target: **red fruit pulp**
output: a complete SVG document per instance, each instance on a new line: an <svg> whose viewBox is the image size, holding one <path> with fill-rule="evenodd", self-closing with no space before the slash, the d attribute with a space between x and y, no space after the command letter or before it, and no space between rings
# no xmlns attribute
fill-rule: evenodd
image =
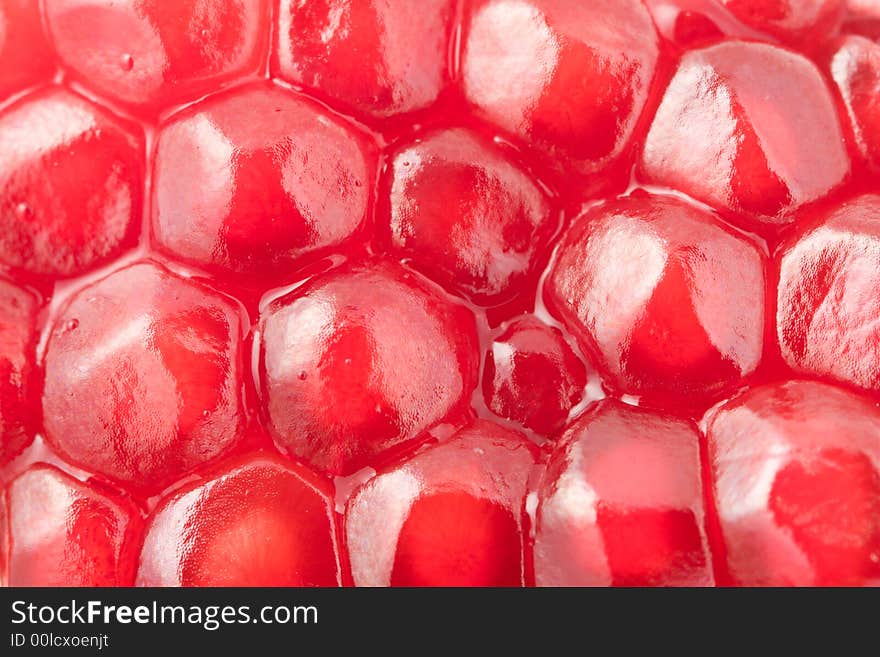
<svg viewBox="0 0 880 657"><path fill-rule="evenodd" d="M308 0L43 0L0 0L0 581L172 585L552 585L871 584L878 583L877 352L876 107L880 107L875 53L880 13L867 0Z"/></svg>

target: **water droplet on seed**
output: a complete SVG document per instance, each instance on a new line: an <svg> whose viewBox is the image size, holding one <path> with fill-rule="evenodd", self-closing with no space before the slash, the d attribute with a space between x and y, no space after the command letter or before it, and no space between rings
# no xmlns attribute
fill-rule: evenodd
<svg viewBox="0 0 880 657"><path fill-rule="evenodd" d="M27 203L21 202L16 205L15 210L15 214L19 219L23 219L31 215L31 208Z"/></svg>

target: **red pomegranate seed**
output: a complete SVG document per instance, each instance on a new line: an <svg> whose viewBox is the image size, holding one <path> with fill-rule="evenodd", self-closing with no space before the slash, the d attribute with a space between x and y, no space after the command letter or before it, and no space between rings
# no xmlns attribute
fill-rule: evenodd
<svg viewBox="0 0 880 657"><path fill-rule="evenodd" d="M542 435L554 435L564 424L571 410L583 398L587 375L585 366L565 340L561 331L545 324L533 316L526 316L512 321L493 342L486 355L483 378L483 391L488 407L497 415L517 422Z"/></svg>
<svg viewBox="0 0 880 657"><path fill-rule="evenodd" d="M597 0L575 3L552 0L480 0L469 2L464 24L461 67L464 92L479 114L544 155L555 169L567 168L571 175L593 175L624 152L648 98L659 55L658 37L647 10L640 0Z"/></svg>
<svg viewBox="0 0 880 657"><path fill-rule="evenodd" d="M241 345L243 329L240 309L228 299L201 284L184 279L154 264L140 263L118 271L80 291L57 318L49 338L46 359L46 378L43 400L47 438L60 453L74 463L136 487L157 492L205 462L229 450L243 432L242 390L245 373Z"/></svg>
<svg viewBox="0 0 880 657"><path fill-rule="evenodd" d="M37 301L32 294L0 277L0 466L15 456L31 442L38 425L38 411L33 399L35 376L34 348L36 339L35 328Z"/></svg>
<svg viewBox="0 0 880 657"><path fill-rule="evenodd" d="M375 164L371 147L342 123L321 110L316 104L273 85L260 84L217 95L179 114L160 132L155 166L153 224L158 244L179 258L214 270L234 272L247 280L288 278L304 257L337 247L358 232L365 220Z"/></svg>
<svg viewBox="0 0 880 657"><path fill-rule="evenodd" d="M79 481L51 466L37 464L12 481L7 490L8 515L9 585L23 587L90 586L129 586L133 583L142 522L137 508L128 500L116 494Z"/></svg>
<svg viewBox="0 0 880 657"><path fill-rule="evenodd" d="M537 457L537 449L522 436L487 421L479 421L460 431L447 442L429 447L408 460L382 471L355 492L346 509L345 527L355 585L376 586L521 586L525 573L523 557L524 537L527 531L524 518L526 486Z"/></svg>
<svg viewBox="0 0 880 657"><path fill-rule="evenodd" d="M422 0L416 4L408 0L281 0L274 67L282 78L314 90L332 102L337 102L359 113L382 118L423 108L433 103L448 81L447 67L450 31L455 5L453 0Z"/></svg>
<svg viewBox="0 0 880 657"><path fill-rule="evenodd" d="M754 371L762 356L765 291L763 257L758 248L708 214L677 199L639 194L596 207L573 225L548 278L545 290L550 307L560 316L588 352L597 354L611 386L623 393L644 396L651 401L678 404L696 404L729 389Z"/></svg>
<svg viewBox="0 0 880 657"><path fill-rule="evenodd" d="M269 0L176 0L172 3L143 0L120 2L113 0L45 0L46 19L52 39L62 62L78 80L116 101L138 106L153 114L171 104L192 100L244 75L256 73L265 58L264 52L268 38L267 20L269 12Z"/></svg>
<svg viewBox="0 0 880 657"><path fill-rule="evenodd" d="M798 381L753 388L724 406L711 418L708 429L709 451L717 507L726 550L729 573L734 583L742 585L833 585L880 584L880 412L875 405L852 394L822 383Z"/></svg>
<svg viewBox="0 0 880 657"><path fill-rule="evenodd" d="M0 114L0 264L22 273L46 277L63 277L81 273L113 258L132 242L139 227L143 178L143 142L137 131L84 98L62 90L50 88L26 97Z"/></svg>
<svg viewBox="0 0 880 657"><path fill-rule="evenodd" d="M272 303L261 323L260 372L263 405L269 426L279 446L329 474L350 474L389 451L419 438L425 431L464 410L464 404L476 385L478 362L477 340L472 312L450 301L419 278L395 264L379 262L346 267L315 279Z"/></svg>
<svg viewBox="0 0 880 657"><path fill-rule="evenodd" d="M611 401L603 401L568 428L556 447L540 489L535 550L535 575L538 586L705 586L713 583L710 555L704 533L698 431L689 422Z"/></svg>
<svg viewBox="0 0 880 657"><path fill-rule="evenodd" d="M850 166L839 122L828 88L815 66L802 56L772 45L740 41L727 41L711 47L685 53L665 93L647 137L641 161L641 173L652 183L672 186L724 212L732 220L752 228L792 222L794 212L807 203L821 198L847 178Z"/></svg>
<svg viewBox="0 0 880 657"><path fill-rule="evenodd" d="M411 259L413 265L444 285L469 297L478 303L491 304L506 300L524 288L531 278L544 248L556 227L556 218L551 215L548 203L539 189L527 176L492 147L463 130L448 130L427 137L399 152L391 164L390 199L390 237L392 246L400 255Z"/></svg>
<svg viewBox="0 0 880 657"><path fill-rule="evenodd" d="M231 464L214 478L186 486L169 496L149 519L137 576L137 585L144 586L334 586L341 583L330 491L326 484L301 467L273 456L259 455Z"/></svg>

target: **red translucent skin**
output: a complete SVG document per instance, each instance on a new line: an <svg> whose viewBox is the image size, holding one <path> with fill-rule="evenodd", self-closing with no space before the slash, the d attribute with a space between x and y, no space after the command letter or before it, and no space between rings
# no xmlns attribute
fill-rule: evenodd
<svg viewBox="0 0 880 657"><path fill-rule="evenodd" d="M762 356L765 281L763 257L759 249L703 211L674 198L638 194L593 208L572 226L546 281L545 299L606 373L606 381L623 393L643 396L652 402L697 403L729 389L755 370Z"/></svg>
<svg viewBox="0 0 880 657"><path fill-rule="evenodd" d="M140 220L143 172L143 139L138 130L121 122L99 106L69 92L50 88L26 97L0 113L0 226L0 263L25 274L47 277L62 277L81 273L114 257L135 238Z"/></svg>
<svg viewBox="0 0 880 657"><path fill-rule="evenodd" d="M711 559L704 531L698 432L693 423L608 400L592 408L568 428L556 446L540 487L535 548L535 575L538 586L704 586L713 584Z"/></svg>
<svg viewBox="0 0 880 657"><path fill-rule="evenodd" d="M483 393L489 409L499 416L521 423L525 427L545 436L553 435L564 425L571 410L583 397L587 374L586 367L566 341L561 331L545 324L532 315L512 321L499 336L495 338L487 352L483 375Z"/></svg>
<svg viewBox="0 0 880 657"><path fill-rule="evenodd" d="M213 478L183 487L165 500L149 519L136 580L139 586L335 586L341 583L330 488L304 468L274 456L256 455L230 464Z"/></svg>
<svg viewBox="0 0 880 657"><path fill-rule="evenodd" d="M817 224L793 236L779 254L780 271L776 323L782 356L791 367L800 372L826 377L874 391L880 391L880 326L876 323L880 312L880 297L876 294L880 286L880 196L866 194L835 208Z"/></svg>
<svg viewBox="0 0 880 657"><path fill-rule="evenodd" d="M848 116L857 149L874 172L880 167L880 104L878 100L880 92L880 45L874 41L860 36L848 36L837 42L836 49L830 59L828 67L842 102L845 116Z"/></svg>
<svg viewBox="0 0 880 657"><path fill-rule="evenodd" d="M303 258L340 245L360 230L367 214L369 189L374 179L375 156L368 142L312 102L274 85L261 83L215 96L177 115L160 133L155 163L153 226L158 244L176 257L208 268L245 275L252 282L255 277L288 279Z"/></svg>
<svg viewBox="0 0 880 657"><path fill-rule="evenodd" d="M55 69L54 56L43 32L38 3L31 0L3 0L0 4L0 62L4 62L0 69L0 101L14 93L51 77Z"/></svg>
<svg viewBox="0 0 880 657"><path fill-rule="evenodd" d="M506 159L491 145L462 130L449 130L429 136L401 150L391 162L389 217L391 243L396 252L437 281L479 303L489 304L501 302L515 294L534 273L538 260L556 227L557 219L551 215L549 204L539 189L526 174Z"/></svg>
<svg viewBox="0 0 880 657"><path fill-rule="evenodd" d="M855 395L822 383L797 381L754 388L720 408L708 423L709 454L717 509L726 551L729 574L734 584L785 586L880 584L880 412L875 405Z"/></svg>
<svg viewBox="0 0 880 657"><path fill-rule="evenodd" d="M268 425L280 447L330 474L347 474L372 463L381 453L417 438L434 425L463 412L466 401L476 384L479 354L473 314L464 307L455 304L417 276L394 264L379 261L349 266L317 278L272 303L263 316L261 327L260 366L262 401Z"/></svg>
<svg viewBox="0 0 880 657"><path fill-rule="evenodd" d="M280 0L277 39L273 67L283 79L308 88L359 113L381 118L426 107L434 101L448 82L447 66L451 21L456 6L452 0L330 0Z"/></svg>
<svg viewBox="0 0 880 657"><path fill-rule="evenodd" d="M592 173L623 153L647 100L658 60L659 44L649 13L640 0L596 0L574 3L563 0L530 0L513 4L502 0L476 0L467 4L463 36L461 71L464 94L480 115L512 134L556 163L582 175Z"/></svg>
<svg viewBox="0 0 880 657"><path fill-rule="evenodd" d="M445 443L429 447L401 464L385 469L356 491L346 507L345 529L355 585L380 586L522 586L526 574L523 556L524 540L528 528L524 505L527 482L537 459L537 448L521 435L484 420L480 420L456 434Z"/></svg>
<svg viewBox="0 0 880 657"><path fill-rule="evenodd" d="M157 492L194 468L228 450L242 434L244 422L242 394L244 370L241 342L243 335L240 310L230 300L200 284L179 277L152 263L139 263L116 272L79 292L57 318L48 341L43 405L47 438L59 452L71 461L138 488Z"/></svg>
<svg viewBox="0 0 880 657"><path fill-rule="evenodd" d="M0 465L8 462L31 442L37 423L37 412L33 401L35 332L37 301L31 293L16 286L0 277Z"/></svg>
<svg viewBox="0 0 880 657"><path fill-rule="evenodd" d="M115 101L135 105L152 114L165 106L194 99L239 76L257 72L264 60L263 54L268 36L266 21L269 11L269 0L134 0L128 3L111 0L44 0L47 24L62 64L79 80Z"/></svg>
<svg viewBox="0 0 880 657"><path fill-rule="evenodd" d="M816 67L802 55L767 44L729 41L703 49L685 53L658 109L647 136L640 164L640 173L649 182L674 187L724 212L731 220L751 228L790 223L797 208L826 195L848 177L850 165L834 103L827 86Z"/></svg>
<svg viewBox="0 0 880 657"><path fill-rule="evenodd" d="M138 510L127 498L79 481L52 466L36 464L10 483L6 494L8 509L8 526L0 522L0 530L9 529L9 585L28 587L81 586L129 586L133 583L142 523Z"/></svg>

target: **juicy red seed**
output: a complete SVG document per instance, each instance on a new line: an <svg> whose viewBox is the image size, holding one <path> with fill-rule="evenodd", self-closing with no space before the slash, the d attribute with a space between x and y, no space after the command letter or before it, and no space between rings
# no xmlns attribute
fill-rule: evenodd
<svg viewBox="0 0 880 657"><path fill-rule="evenodd" d="M382 118L427 107L436 99L448 80L447 64L451 21L455 3L451 0L423 0L415 4L409 0L281 0L277 44L274 67L282 77L294 83L312 88L324 96L365 114Z"/></svg>
<svg viewBox="0 0 880 657"><path fill-rule="evenodd" d="M155 167L153 227L160 246L183 259L218 270L245 274L248 280L286 276L301 263L302 257L339 245L358 231L365 219L374 166L372 149L349 129L311 102L273 85L260 84L217 95L177 115L160 133Z"/></svg>
<svg viewBox="0 0 880 657"><path fill-rule="evenodd" d="M269 427L280 447L330 474L348 474L372 462L383 453L419 437L432 426L462 411L476 384L478 361L477 340L473 315L397 265L375 261L366 265L348 266L315 279L272 303L261 322L260 372L263 403Z"/></svg>
<svg viewBox="0 0 880 657"><path fill-rule="evenodd" d="M831 58L829 66L831 75L843 102L844 114L849 118L858 150L874 171L880 168L880 106L877 101L880 90L880 44L860 36L849 36L837 43L838 47Z"/></svg>
<svg viewBox="0 0 880 657"><path fill-rule="evenodd" d="M816 41L820 41L833 35L840 26L847 0L719 0L739 20L756 29L805 48L814 46Z"/></svg>
<svg viewBox="0 0 880 657"><path fill-rule="evenodd" d="M730 388L756 369L762 355L765 284L763 258L758 249L708 214L676 199L639 194L593 208L573 225L549 275L545 289L547 300L588 352L597 354L608 381L619 391L661 401L685 404L697 403Z"/></svg>
<svg viewBox="0 0 880 657"><path fill-rule="evenodd" d="M690 422L605 400L570 426L557 444L540 488L535 549L535 577L539 586L585 586L608 585L633 586L705 586L713 583L710 555L703 529L703 512L699 452L699 433Z"/></svg>
<svg viewBox="0 0 880 657"><path fill-rule="evenodd" d="M130 501L115 494L78 481L52 466L36 464L10 483L7 491L9 546L9 585L30 587L81 586L130 586L133 582L142 521L138 511Z"/></svg>
<svg viewBox="0 0 880 657"><path fill-rule="evenodd" d="M330 491L327 485L302 467L276 457L259 455L231 464L213 478L184 487L165 500L152 515L148 525L137 576L138 586L335 586L341 583Z"/></svg>
<svg viewBox="0 0 880 657"><path fill-rule="evenodd" d="M777 309L777 331L783 358L793 368L801 372L827 377L875 391L880 391L880 327L877 322L880 304L880 222L880 196L869 195L857 198L834 209L817 225L793 237L780 253L780 275Z"/></svg>
<svg viewBox="0 0 880 657"><path fill-rule="evenodd" d="M35 330L37 301L32 294L0 278L0 465L6 463L20 452L32 441L37 425L36 419L37 413L32 397L34 384L34 348L36 339Z"/></svg>
<svg viewBox="0 0 880 657"><path fill-rule="evenodd" d="M545 324L533 316L527 316L511 322L493 342L487 354L483 378L483 391L488 407L499 416L516 421L540 434L553 435L563 426L571 409L583 398L587 369L565 340L561 331Z"/></svg>
<svg viewBox="0 0 880 657"><path fill-rule="evenodd" d="M53 55L42 29L38 3L31 0L4 0L0 5L0 82L0 102L14 93L49 78L55 70Z"/></svg>
<svg viewBox="0 0 880 657"><path fill-rule="evenodd" d="M196 467L228 450L243 432L242 386L245 373L241 351L242 330L240 310L224 297L198 283L185 280L156 265L143 262L118 271L79 292L56 319L48 342L43 400L47 438L65 456L77 464L139 488L157 492Z"/></svg>
<svg viewBox="0 0 880 657"><path fill-rule="evenodd" d="M143 142L141 135L89 101L66 91L50 88L31 95L0 113L0 264L28 274L51 277L68 276L81 273L113 258L134 239L141 213Z"/></svg>
<svg viewBox="0 0 880 657"><path fill-rule="evenodd" d="M641 173L649 182L672 186L726 213L732 220L752 227L792 222L794 212L803 205L823 197L847 177L850 167L841 129L828 88L815 66L802 56L768 44L728 41L708 48L685 53L667 89L648 134L641 160Z"/></svg>
<svg viewBox="0 0 880 657"><path fill-rule="evenodd" d="M875 405L855 395L825 384L798 381L753 388L719 409L710 420L708 429L709 451L717 506L731 578L740 585L854 585L880 582L880 414Z"/></svg>
<svg viewBox="0 0 880 657"><path fill-rule="evenodd" d="M390 203L390 229L392 245L401 255L412 259L412 263L434 279L480 303L490 304L505 300L521 290L530 276L556 226L547 201L534 183L494 148L463 130L448 130L427 137L399 152L391 164Z"/></svg>
<svg viewBox="0 0 880 657"><path fill-rule="evenodd" d="M266 24L269 13L269 0L176 0L172 2L118 2L108 0L45 0L47 24L60 58L78 80L114 100L141 106L153 113L177 103L196 98L237 77L258 71L268 37Z"/></svg>
<svg viewBox="0 0 880 657"><path fill-rule="evenodd" d="M345 526L354 580L356 585L435 586L519 586L523 584L524 504L528 479L537 458L537 449L522 436L482 419L460 431L447 442L430 447L400 464L384 470L354 493L346 509Z"/></svg>
<svg viewBox="0 0 880 657"><path fill-rule="evenodd" d="M658 58L658 39L648 12L640 0L597 0L579 3L560 3L549 0L529 0L513 3L502 0L484 0L468 3L462 55L462 77L465 96L485 118L534 147L556 163L582 175L593 173L623 152L647 101Z"/></svg>

